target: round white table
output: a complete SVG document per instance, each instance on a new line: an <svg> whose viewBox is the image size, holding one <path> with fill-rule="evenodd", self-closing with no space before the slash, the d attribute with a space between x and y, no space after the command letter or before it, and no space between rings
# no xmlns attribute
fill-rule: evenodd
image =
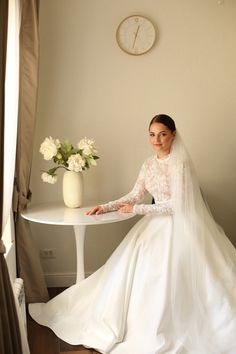
<svg viewBox="0 0 236 354"><path fill-rule="evenodd" d="M85 215L87 210L91 209L91 207L75 208L69 208L65 206L62 202L48 202L46 203L36 204L30 206L25 210L21 214L23 218L33 222L46 224L57 225L69 225L73 226L75 235L76 246L77 266L77 272L76 283L85 278L84 277L84 244L86 225L94 225L118 222L129 219L136 215L132 213L125 213L111 212L103 214L97 215Z"/></svg>

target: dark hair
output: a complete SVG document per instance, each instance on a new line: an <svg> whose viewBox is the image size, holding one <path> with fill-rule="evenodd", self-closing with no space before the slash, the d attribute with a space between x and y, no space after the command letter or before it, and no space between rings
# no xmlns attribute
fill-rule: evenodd
<svg viewBox="0 0 236 354"><path fill-rule="evenodd" d="M151 121L149 125L149 130L153 123L161 123L163 124L173 132L176 131L176 128L174 120L169 116L165 114L159 114L155 116L154 116Z"/></svg>

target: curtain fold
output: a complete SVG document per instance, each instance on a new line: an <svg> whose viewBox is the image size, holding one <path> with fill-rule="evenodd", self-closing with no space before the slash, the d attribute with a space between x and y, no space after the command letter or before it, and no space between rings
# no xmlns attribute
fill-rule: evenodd
<svg viewBox="0 0 236 354"><path fill-rule="evenodd" d="M8 15L8 0L1 0L0 3L0 354L23 354L22 349L20 332L18 318L15 305L15 300L4 255L5 251L5 248L1 238L3 233L3 178L4 156L4 123L5 101L5 83L6 61L7 37Z"/></svg>
<svg viewBox="0 0 236 354"><path fill-rule="evenodd" d="M34 136L38 83L39 39L38 29L39 21L39 0L21 0L21 17L20 40L20 76L19 99L18 130L16 160L16 169L13 202L13 208L16 216L15 223L17 258L18 274L24 281L27 302L40 302L48 300L48 294L39 257L39 253L34 244L31 234L29 223L20 216L21 212L27 205L30 200L31 193L29 189L32 159L33 149L32 150Z"/></svg>

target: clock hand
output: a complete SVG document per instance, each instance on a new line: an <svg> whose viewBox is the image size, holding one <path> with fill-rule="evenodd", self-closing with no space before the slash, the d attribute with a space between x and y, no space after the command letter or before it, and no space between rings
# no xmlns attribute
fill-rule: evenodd
<svg viewBox="0 0 236 354"><path fill-rule="evenodd" d="M133 48L134 48L137 37L140 26L139 24L138 27L136 31L134 40L133 44Z"/></svg>

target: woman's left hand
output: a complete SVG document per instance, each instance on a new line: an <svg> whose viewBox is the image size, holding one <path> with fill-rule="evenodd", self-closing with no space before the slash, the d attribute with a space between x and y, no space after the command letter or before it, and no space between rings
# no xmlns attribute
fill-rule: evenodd
<svg viewBox="0 0 236 354"><path fill-rule="evenodd" d="M123 213L132 213L133 211L133 205L131 204L121 204L120 208L119 206L118 212Z"/></svg>

